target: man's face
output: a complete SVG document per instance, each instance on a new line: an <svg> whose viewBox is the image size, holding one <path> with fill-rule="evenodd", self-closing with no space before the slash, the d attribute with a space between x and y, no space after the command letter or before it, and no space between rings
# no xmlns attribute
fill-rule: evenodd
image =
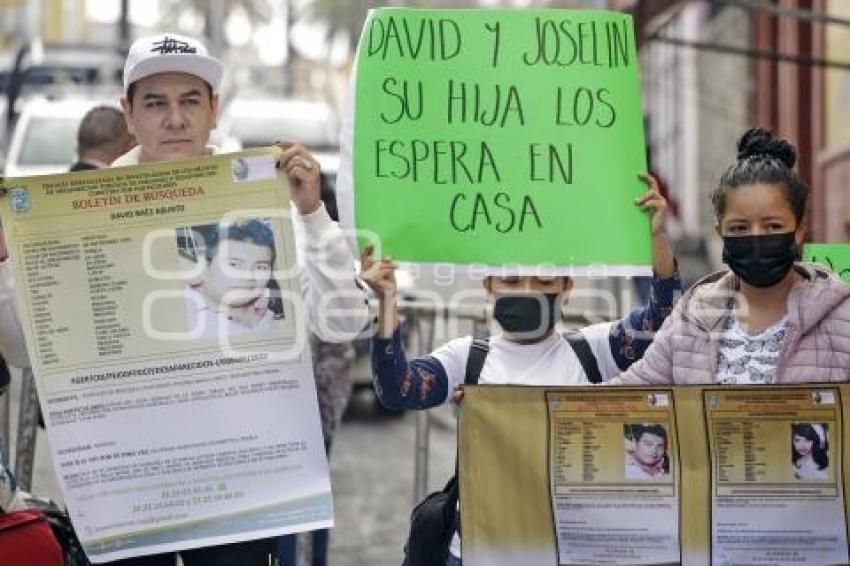
<svg viewBox="0 0 850 566"><path fill-rule="evenodd" d="M202 79L190 74L169 72L152 75L136 82L132 101L125 98L121 101L129 130L136 138L141 147L140 162L150 162L178 160L203 155L211 130L216 127L218 100L216 94L210 99L208 87Z"/></svg>
<svg viewBox="0 0 850 566"><path fill-rule="evenodd" d="M233 307L247 306L262 296L271 278L272 266L272 252L270 248L245 241L223 240L218 248L202 278L202 290L213 302Z"/></svg>
<svg viewBox="0 0 850 566"><path fill-rule="evenodd" d="M649 467L656 466L664 456L666 445L664 438L655 434L644 432L641 436L635 449L635 457L638 462L644 466Z"/></svg>

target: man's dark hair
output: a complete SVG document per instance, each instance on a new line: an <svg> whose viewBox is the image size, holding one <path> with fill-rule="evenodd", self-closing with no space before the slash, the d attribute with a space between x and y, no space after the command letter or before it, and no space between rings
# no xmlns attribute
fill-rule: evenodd
<svg viewBox="0 0 850 566"><path fill-rule="evenodd" d="M666 430L662 425L658 424L646 425L648 424L634 424L632 425L628 425L630 435L634 442L639 442L642 436L647 433L657 436L663 439L666 446L667 442L667 434Z"/></svg>
<svg viewBox="0 0 850 566"><path fill-rule="evenodd" d="M88 111L80 124L77 134L77 143L78 151L81 156L88 151L110 149L116 142L125 140L127 133L126 123L121 110L108 106L97 106Z"/></svg>
<svg viewBox="0 0 850 566"><path fill-rule="evenodd" d="M208 262L212 260L216 253L222 240L229 240L246 242L270 249L273 263L275 258L274 236L271 228L265 223L258 219L251 219L238 223L223 225L205 236L205 256Z"/></svg>
<svg viewBox="0 0 850 566"><path fill-rule="evenodd" d="M206 244L204 254L207 262L211 262L217 252L222 240L228 240L246 242L268 248L271 252L271 262L273 270L276 257L274 234L269 225L258 219L251 219L238 223L220 226L213 230L204 232L201 236ZM276 319L280 319L285 316L283 303L278 282L273 277L268 284L270 292L268 307Z"/></svg>
<svg viewBox="0 0 850 566"><path fill-rule="evenodd" d="M132 107L133 103L133 100L136 88L137 82L132 82L127 88L126 97L129 105ZM208 82L204 81L208 94L208 99L211 103L214 93L212 87Z"/></svg>

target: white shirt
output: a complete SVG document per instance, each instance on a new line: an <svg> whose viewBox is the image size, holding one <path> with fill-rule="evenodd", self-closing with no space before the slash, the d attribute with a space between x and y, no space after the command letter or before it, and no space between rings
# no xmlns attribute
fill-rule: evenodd
<svg viewBox="0 0 850 566"><path fill-rule="evenodd" d="M793 473L797 479L806 480L824 480L829 479L829 473L827 468L821 469L813 460L807 459L805 460L801 458L796 465L792 465Z"/></svg>
<svg viewBox="0 0 850 566"><path fill-rule="evenodd" d="M492 336L489 341L489 350L477 383L491 385L564 386L577 386L590 384L578 357L571 346L557 330L541 342L530 344L521 344L509 341L500 336ZM430 354L443 365L449 381L446 401L450 401L455 387L464 383L468 356L473 339L469 336L452 340ZM580 330L594 355L602 378L606 380L617 375L622 371L616 364L611 353L608 337L615 322L592 325ZM450 554L461 557L461 541L456 531L450 544Z"/></svg>
<svg viewBox="0 0 850 566"><path fill-rule="evenodd" d="M230 319L226 314L211 307L207 299L201 293L194 289L188 287L187 291L186 310L190 329L200 329L200 338L219 337L222 333L228 336L239 336L248 334L259 335L272 329L275 321L274 313L268 310L260 311L251 325Z"/></svg>
<svg viewBox="0 0 850 566"><path fill-rule="evenodd" d="M532 344L518 344L497 336L489 338L490 349L479 377L479 384L500 384L546 386L585 385L590 383L575 352L559 332L554 332L541 342ZM450 341L430 354L442 364L449 380L447 401L456 386L463 384L472 338L468 336ZM608 337L613 323L602 323L587 327L581 330L595 356L603 380L618 375L622 370L618 368L611 353Z"/></svg>
<svg viewBox="0 0 850 566"><path fill-rule="evenodd" d="M669 473L664 471L663 468L659 467L654 474L641 465L634 456L633 454L627 454L625 460L625 466L624 470L626 479L641 480L669 480Z"/></svg>

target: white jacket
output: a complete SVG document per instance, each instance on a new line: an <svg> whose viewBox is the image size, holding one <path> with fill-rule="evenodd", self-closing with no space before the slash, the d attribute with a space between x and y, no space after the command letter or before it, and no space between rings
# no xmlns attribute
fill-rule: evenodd
<svg viewBox="0 0 850 566"><path fill-rule="evenodd" d="M323 204L315 212L303 216L292 206L293 227L295 234L296 252L303 296L305 301L311 330L326 342L340 342L349 341L367 325L369 318L366 293L357 281L352 253L345 241L342 229L330 218ZM23 333L16 311L14 297L14 284L10 261L0 262L0 352L11 365L18 367L30 367ZM138 146L113 162L112 167L137 165L140 150ZM217 149L210 146L210 153L217 153Z"/></svg>
<svg viewBox="0 0 850 566"><path fill-rule="evenodd" d="M0 352L10 365L22 368L30 366L28 354L22 329L17 316L14 295L14 283L11 263L8 259L0 263Z"/></svg>

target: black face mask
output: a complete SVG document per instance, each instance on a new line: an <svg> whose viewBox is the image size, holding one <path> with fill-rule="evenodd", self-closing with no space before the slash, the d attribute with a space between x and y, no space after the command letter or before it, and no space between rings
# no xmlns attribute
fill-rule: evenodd
<svg viewBox="0 0 850 566"><path fill-rule="evenodd" d="M548 333L554 327L556 316L556 303L559 295L554 293L536 294L522 293L524 294L506 294L496 296L493 316L505 332L520 334L532 334L531 339L542 337Z"/></svg>
<svg viewBox="0 0 850 566"><path fill-rule="evenodd" d="M724 236L723 260L740 279L753 286L762 288L769 287L778 283L787 275L793 264L799 257L799 251L795 238L795 232L755 236Z"/></svg>

